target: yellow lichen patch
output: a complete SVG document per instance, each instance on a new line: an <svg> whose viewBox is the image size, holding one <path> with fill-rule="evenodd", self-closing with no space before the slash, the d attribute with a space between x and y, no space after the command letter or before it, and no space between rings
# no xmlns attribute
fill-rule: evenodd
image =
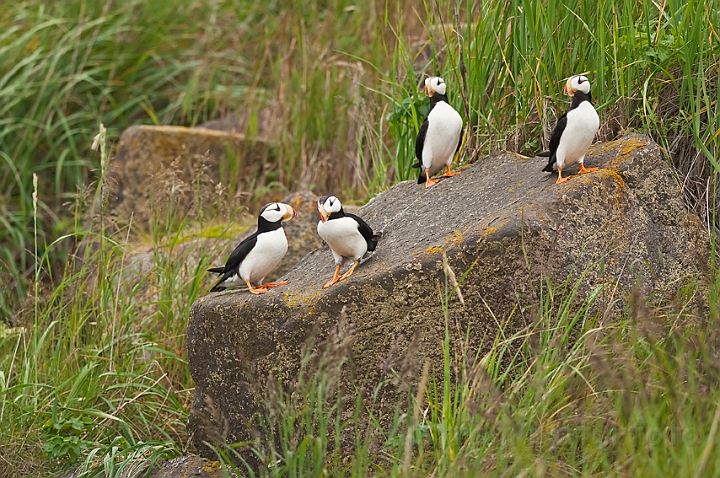
<svg viewBox="0 0 720 478"><path fill-rule="evenodd" d="M616 170L612 169L605 169L605 168L600 170L601 175L612 177L621 189L625 189L626 186L624 181L622 177Z"/></svg>
<svg viewBox="0 0 720 478"><path fill-rule="evenodd" d="M646 137L639 136L629 138L625 141L620 143L623 144L624 142L624 147L620 150L620 154L624 155L628 154L634 150L640 148L645 147L650 143Z"/></svg>
<svg viewBox="0 0 720 478"><path fill-rule="evenodd" d="M602 178L612 178L620 189L624 189L625 185L624 181L618 172L614 169L602 168L596 173L570 176L572 180L563 184L567 191L580 189L581 188L598 183L598 175Z"/></svg>
<svg viewBox="0 0 720 478"><path fill-rule="evenodd" d="M562 190L563 187L566 192L573 191L583 188L588 185L592 184L594 182L590 176L586 175L574 174L576 175L568 175L569 180L559 185Z"/></svg>
<svg viewBox="0 0 720 478"><path fill-rule="evenodd" d="M446 245L448 244L452 245L456 247L460 247L461 246L463 241L463 237L462 233L456 230L455 230L454 234L446 239Z"/></svg>
<svg viewBox="0 0 720 478"><path fill-rule="evenodd" d="M206 472L211 475L217 471L221 470L221 465L219 461L215 460L216 461L211 461L205 458L203 458L204 465L203 467Z"/></svg>
<svg viewBox="0 0 720 478"><path fill-rule="evenodd" d="M620 140L598 143L592 145L589 150L589 156L599 156L607 154L614 156L604 163L605 168L616 169L624 163L632 152L636 150L650 145L648 138L641 136L631 136Z"/></svg>
<svg viewBox="0 0 720 478"><path fill-rule="evenodd" d="M283 300L288 307L293 307L299 304L302 304L308 307L313 308L319 299L321 294L323 290L319 285L317 290L308 289L307 293L301 295L297 295L289 293L285 293L283 296ZM327 278L330 279L330 276Z"/></svg>
<svg viewBox="0 0 720 478"><path fill-rule="evenodd" d="M486 236L491 234L498 230L498 228L494 227L490 227L488 228L484 228L483 232L482 233L483 236Z"/></svg>
<svg viewBox="0 0 720 478"><path fill-rule="evenodd" d="M622 165L633 151L648 146L649 142L646 138L640 137L632 137L621 141L606 143L609 145L608 150L616 153L616 157L610 160L606 167L615 169Z"/></svg>
<svg viewBox="0 0 720 478"><path fill-rule="evenodd" d="M461 247L463 239L463 236L461 232L456 230L452 235L446 238L444 246L434 245L429 247L425 249L424 253L431 254L435 254L440 253L444 251L451 247Z"/></svg>

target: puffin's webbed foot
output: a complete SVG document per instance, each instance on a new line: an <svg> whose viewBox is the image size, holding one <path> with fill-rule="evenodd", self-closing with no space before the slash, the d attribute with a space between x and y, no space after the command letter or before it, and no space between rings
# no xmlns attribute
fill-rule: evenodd
<svg viewBox="0 0 720 478"><path fill-rule="evenodd" d="M453 172L448 164L447 166L446 164L446 172L444 176L445 177L452 177L461 174L460 171Z"/></svg>
<svg viewBox="0 0 720 478"><path fill-rule="evenodd" d="M584 164L582 163L580 163L580 169L579 174L585 174L595 172L599 170L597 167L589 168L585 168Z"/></svg>
<svg viewBox="0 0 720 478"><path fill-rule="evenodd" d="M336 265L336 267L334 275L332 279L325 284L324 283L323 289L327 289L336 283L340 280L339 276L339 272L341 267L340 265Z"/></svg>
<svg viewBox="0 0 720 478"><path fill-rule="evenodd" d="M264 286L260 286L256 288L252 286L252 285L249 280L245 280L246 284L250 292L257 295L265 293L268 289Z"/></svg>
<svg viewBox="0 0 720 478"><path fill-rule="evenodd" d="M272 282L264 284L263 283L260 287L268 289L277 287L285 285L289 282L286 281L283 281L279 282Z"/></svg>
<svg viewBox="0 0 720 478"><path fill-rule="evenodd" d="M352 275L352 274L359 263L359 262L360 261L356 260L348 271L341 276L340 276L338 280L342 280Z"/></svg>

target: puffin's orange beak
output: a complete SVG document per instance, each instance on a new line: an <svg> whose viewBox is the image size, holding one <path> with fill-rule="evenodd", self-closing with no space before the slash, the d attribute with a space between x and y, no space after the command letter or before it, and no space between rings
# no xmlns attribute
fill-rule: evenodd
<svg viewBox="0 0 720 478"><path fill-rule="evenodd" d="M576 91L575 88L572 87L571 82L572 77L567 80L567 81L564 87L563 93L568 96L573 96Z"/></svg>
<svg viewBox="0 0 720 478"><path fill-rule="evenodd" d="M428 97L432 96L434 93L434 92L428 82L425 86L425 92Z"/></svg>
<svg viewBox="0 0 720 478"><path fill-rule="evenodd" d="M295 218L297 215L297 211L291 206L287 204L283 204L286 208L286 212L284 216L283 214L283 219L285 220L289 220Z"/></svg>
<svg viewBox="0 0 720 478"><path fill-rule="evenodd" d="M319 214L322 221L322 222L326 222L328 218L328 216L325 210L323 205L319 205L318 208L318 214Z"/></svg>

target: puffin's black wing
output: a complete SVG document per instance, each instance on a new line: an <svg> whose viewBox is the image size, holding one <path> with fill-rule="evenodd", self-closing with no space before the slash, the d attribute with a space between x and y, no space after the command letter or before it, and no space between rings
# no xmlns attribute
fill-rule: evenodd
<svg viewBox="0 0 720 478"><path fill-rule="evenodd" d="M366 241L367 245L367 249L370 253L375 250L377 243L378 236L374 235L374 234L370 226L362 219L354 214L346 213L345 215L355 220L358 224L358 229L361 234Z"/></svg>
<svg viewBox="0 0 720 478"><path fill-rule="evenodd" d="M420 130L416 139L415 151L416 153L417 163L413 164L412 168L419 168L420 172L418 178L418 184L426 183L425 173L422 166L422 153L426 135L428 128L429 124L427 118L422 125Z"/></svg>
<svg viewBox="0 0 720 478"><path fill-rule="evenodd" d="M551 136L550 143L550 148L548 156L550 157L548 164L542 171L549 172L553 172L553 166L556 161L556 153L559 146L560 140L563 133L566 127L567 123L567 113L565 113L559 118Z"/></svg>
<svg viewBox="0 0 720 478"><path fill-rule="evenodd" d="M242 241L231 253L224 267L217 267L209 269L208 271L222 274L218 281L211 290L212 293L223 289L220 285L227 279L237 273L237 269L248 254L256 245L258 232L256 232Z"/></svg>
<svg viewBox="0 0 720 478"><path fill-rule="evenodd" d="M455 153L457 153L460 149L462 145L463 139L464 128L461 128L461 133L459 139L459 140Z"/></svg>
<svg viewBox="0 0 720 478"><path fill-rule="evenodd" d="M413 167L422 169L422 153L426 135L428 128L429 123L427 118L422 125L416 138L415 151L418 162L413 165Z"/></svg>

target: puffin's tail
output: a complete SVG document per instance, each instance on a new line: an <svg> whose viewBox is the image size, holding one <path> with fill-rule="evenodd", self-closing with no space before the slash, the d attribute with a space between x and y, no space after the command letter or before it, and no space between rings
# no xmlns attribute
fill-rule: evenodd
<svg viewBox="0 0 720 478"><path fill-rule="evenodd" d="M421 170L419 174L417 183L419 184L423 184L426 183L427 179L424 171Z"/></svg>
<svg viewBox="0 0 720 478"><path fill-rule="evenodd" d="M549 158L548 164L543 169L542 171L552 173L553 171L553 165L554 165L556 161L556 157L553 155L551 151L543 151L536 154L535 153L535 157L545 157Z"/></svg>
<svg viewBox="0 0 720 478"><path fill-rule="evenodd" d="M223 266L221 267L215 267L208 269L208 272L222 274L220 278L210 290L210 292L216 292L221 291L225 289L225 287L221 285L227 278L227 276L225 273L225 267Z"/></svg>
<svg viewBox="0 0 720 478"><path fill-rule="evenodd" d="M225 290L226 287L221 284L227 279L227 278L225 274L224 273L210 290L210 292L218 292L224 290Z"/></svg>
<svg viewBox="0 0 720 478"><path fill-rule="evenodd" d="M411 168L419 168L420 170L419 176L418 179L418 184L422 184L426 182L426 177L420 161L419 160L411 166L413 167Z"/></svg>
<svg viewBox="0 0 720 478"><path fill-rule="evenodd" d="M378 241L378 240L382 238L382 233L378 233L373 235L370 241L368 241L368 249L367 247L368 252L373 252L376 248Z"/></svg>
<svg viewBox="0 0 720 478"><path fill-rule="evenodd" d="M555 156L551 156L549 160L547 165L544 167L542 171L552 173L553 171L553 166L556 162L556 158Z"/></svg>

